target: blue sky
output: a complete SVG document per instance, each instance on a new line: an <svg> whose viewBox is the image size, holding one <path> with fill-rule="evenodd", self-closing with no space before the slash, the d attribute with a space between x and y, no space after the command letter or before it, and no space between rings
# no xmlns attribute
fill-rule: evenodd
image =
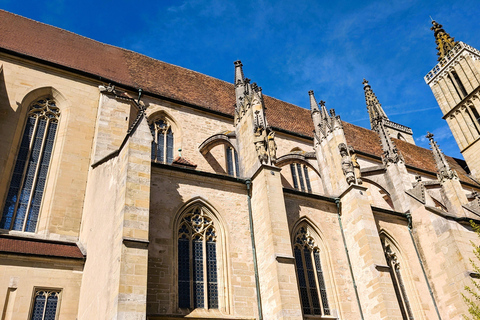
<svg viewBox="0 0 480 320"><path fill-rule="evenodd" d="M477 35L480 28L480 1L422 1L418 0L396 1L261 1L198 0L186 1L66 1L62 0L36 1L0 0L0 8L39 21L56 26L99 41L132 50L160 60L200 72L229 82L233 81L233 61L239 59L243 61L245 75L261 86L266 94L308 109L308 90L313 89L318 100L325 100L328 108L334 108L343 120L365 127L370 128L364 99L362 79L368 79L391 121L412 127L417 145L429 148L425 137L427 131L433 132L437 141L447 155L462 157L432 93L422 78L438 63L429 15L438 21L455 38L480 49L480 39Z"/></svg>

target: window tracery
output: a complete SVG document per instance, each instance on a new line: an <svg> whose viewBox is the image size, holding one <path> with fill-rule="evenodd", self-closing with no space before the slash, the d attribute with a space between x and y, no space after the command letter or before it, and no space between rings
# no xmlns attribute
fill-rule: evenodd
<svg viewBox="0 0 480 320"><path fill-rule="evenodd" d="M52 152L56 134L60 112L53 99L47 97L38 100L31 105L28 112L26 124L15 164L5 205L0 223L0 228L4 229L31 232L35 232Z"/></svg>
<svg viewBox="0 0 480 320"><path fill-rule="evenodd" d="M330 315L330 309L327 297L324 275L321 265L320 250L316 244L314 239L305 226L301 226L295 235L294 242L294 255L300 293L303 314L308 315Z"/></svg>
<svg viewBox="0 0 480 320"><path fill-rule="evenodd" d="M31 320L55 320L57 313L57 308L60 294L60 290L54 290L36 289L34 295L32 311Z"/></svg>
<svg viewBox="0 0 480 320"><path fill-rule="evenodd" d="M173 163L174 147L174 133L171 125L169 121L164 118L154 120L150 125L150 129L153 137L152 145L151 154L152 161L167 163Z"/></svg>
<svg viewBox="0 0 480 320"><path fill-rule="evenodd" d="M385 238L382 241L382 243L387 263L390 268L390 273L401 312L404 319L412 320L414 319L409 300L408 299L406 289L403 280L400 266L400 262L397 256L397 254L392 248L391 244L387 242Z"/></svg>
<svg viewBox="0 0 480 320"><path fill-rule="evenodd" d="M205 212L202 208L196 207L182 216L178 233L178 278L179 308L201 308L214 309L218 308L217 250L217 236L213 221Z"/></svg>

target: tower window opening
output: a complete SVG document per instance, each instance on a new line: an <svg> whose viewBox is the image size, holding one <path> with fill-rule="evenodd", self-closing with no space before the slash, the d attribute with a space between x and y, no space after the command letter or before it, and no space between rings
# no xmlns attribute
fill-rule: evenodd
<svg viewBox="0 0 480 320"><path fill-rule="evenodd" d="M472 112L477 123L480 124L480 116L475 107L473 106L471 106L470 109Z"/></svg>
<svg viewBox="0 0 480 320"><path fill-rule="evenodd" d="M463 98L463 97L460 93L456 85L453 81L450 75L447 75L447 79L448 78L450 82L453 86L455 90L455 91L460 99L461 101Z"/></svg>
<svg viewBox="0 0 480 320"><path fill-rule="evenodd" d="M455 71L452 71L452 74L460 89L463 95L463 97L465 97L467 96L467 92L463 84L458 75Z"/></svg>

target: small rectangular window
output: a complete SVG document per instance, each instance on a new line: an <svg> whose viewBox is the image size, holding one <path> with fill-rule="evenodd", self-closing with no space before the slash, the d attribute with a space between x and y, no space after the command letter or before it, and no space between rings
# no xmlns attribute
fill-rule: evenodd
<svg viewBox="0 0 480 320"><path fill-rule="evenodd" d="M35 289L33 300L32 311L30 319L33 320L54 320L58 319L58 307L61 290L59 289Z"/></svg>

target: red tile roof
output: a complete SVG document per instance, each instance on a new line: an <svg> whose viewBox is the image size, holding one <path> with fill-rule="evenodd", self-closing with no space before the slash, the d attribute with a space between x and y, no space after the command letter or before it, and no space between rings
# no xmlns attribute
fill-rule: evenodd
<svg viewBox="0 0 480 320"><path fill-rule="evenodd" d="M134 52L95 41L67 31L0 10L0 47L14 52L100 77L105 82L115 82L122 85L135 88L142 88L143 91L233 116L235 97L233 84L187 69L150 58ZM268 122L273 127L313 138L313 126L310 115L310 111L272 97L264 96ZM348 143L358 150L378 156L382 154L378 137L374 131L343 122ZM436 172L431 151L394 139L407 164L427 171ZM459 173L463 181L472 182L455 160L449 158L450 163Z"/></svg>
<svg viewBox="0 0 480 320"><path fill-rule="evenodd" d="M79 259L83 259L84 256L76 244L72 243L51 241L46 240L22 238L4 236L0 236L0 253L16 254L20 254L36 256L42 256L55 257Z"/></svg>
<svg viewBox="0 0 480 320"><path fill-rule="evenodd" d="M184 167L188 167L194 169L198 166L197 165L182 157L176 157L172 163L172 165L182 166Z"/></svg>

